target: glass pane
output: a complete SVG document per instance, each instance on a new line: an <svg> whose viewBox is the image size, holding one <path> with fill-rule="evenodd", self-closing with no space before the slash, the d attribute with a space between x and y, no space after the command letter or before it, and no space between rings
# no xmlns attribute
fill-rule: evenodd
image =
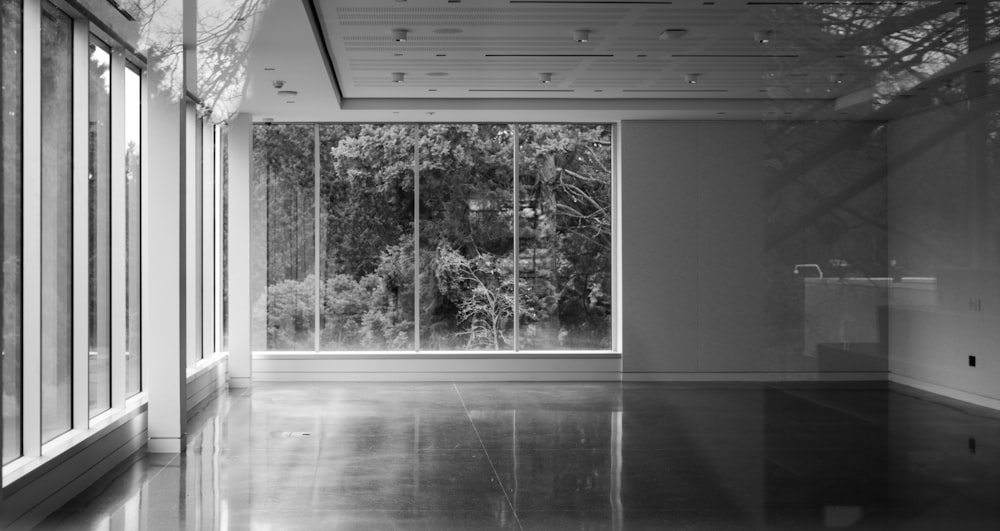
<svg viewBox="0 0 1000 531"><path fill-rule="evenodd" d="M509 350L513 348L514 281L513 276L513 146L511 130L508 125L478 124L424 126L419 140L420 232L420 350Z"/></svg>
<svg viewBox="0 0 1000 531"><path fill-rule="evenodd" d="M219 136L221 187L221 218L217 218L217 222L221 223L221 246L220 259L222 271L221 278L221 311L222 331L221 351L229 352L228 332L229 328L228 313L228 212L229 208L228 195L228 131L226 125L220 125L219 130Z"/></svg>
<svg viewBox="0 0 1000 531"><path fill-rule="evenodd" d="M3 262L0 289L2 304L2 399L3 434L2 447L2 463L6 464L22 455L21 419L22 412L22 277L21 273L23 216L22 159L22 70L21 52L22 32L22 0L3 0L0 4L0 114L0 133L2 137L0 195L2 199L2 238Z"/></svg>
<svg viewBox="0 0 1000 531"><path fill-rule="evenodd" d="M315 291L314 192L314 125L281 124L254 126L254 192L262 202L264 211L254 214L266 218L266 291L263 299L255 302L253 310L253 326L266 331L266 345L254 345L254 349L279 350L314 350Z"/></svg>
<svg viewBox="0 0 1000 531"><path fill-rule="evenodd" d="M49 3L44 2L41 30L41 116L42 168L41 257L41 316L42 440L46 442L71 429L72 365L72 265L73 237L72 164L72 19Z"/></svg>
<svg viewBox="0 0 1000 531"><path fill-rule="evenodd" d="M325 125L320 127L321 178L320 204L321 240L320 268L321 294L321 350L412 350L414 346L413 166L414 158L413 127L405 125Z"/></svg>
<svg viewBox="0 0 1000 531"><path fill-rule="evenodd" d="M519 295L520 307L519 350L611 349L611 276L611 196L612 176L611 127L607 125L519 125Z"/></svg>
<svg viewBox="0 0 1000 531"><path fill-rule="evenodd" d="M111 279L110 256L110 183L111 179L110 162L110 102L110 55L104 44L93 38L90 47L89 78L89 166L88 192L89 226L89 345L89 408L91 417L110 408L110 283Z"/></svg>
<svg viewBox="0 0 1000 531"><path fill-rule="evenodd" d="M124 116L125 126L126 214L126 302L126 364L125 385L127 398L141 391L141 227L140 223L141 201L141 80L139 72L130 67L125 70L124 97L125 101Z"/></svg>
<svg viewBox="0 0 1000 531"><path fill-rule="evenodd" d="M204 122L202 116L198 115L195 120L194 126L195 138L195 163L194 198L194 275L192 280L194 285L193 316L192 344L195 348L194 353L195 360L202 360L205 354L204 349L204 292L203 288L204 276L203 266L204 240L204 217L203 213L204 189L204 143L203 130Z"/></svg>

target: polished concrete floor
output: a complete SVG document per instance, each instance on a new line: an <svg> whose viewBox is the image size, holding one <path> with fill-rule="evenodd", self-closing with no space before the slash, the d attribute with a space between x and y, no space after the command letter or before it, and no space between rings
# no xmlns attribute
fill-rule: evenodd
<svg viewBox="0 0 1000 531"><path fill-rule="evenodd" d="M1000 413L882 384L550 384L500 383L259 384L218 398L191 420L187 453L181 456L145 456L65 506L42 525L43 529L252 529L402 529L441 530L506 529L564 530L629 529L685 530L770 529L1000 529Z"/></svg>

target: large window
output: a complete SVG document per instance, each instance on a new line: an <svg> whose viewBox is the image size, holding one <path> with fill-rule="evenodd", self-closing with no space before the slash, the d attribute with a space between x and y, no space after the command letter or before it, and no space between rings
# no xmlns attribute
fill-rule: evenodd
<svg viewBox="0 0 1000 531"><path fill-rule="evenodd" d="M254 129L255 205L266 224L266 271L253 273L268 286L254 303L254 325L268 332L252 346L257 350L384 351L452 351L611 350L611 198L611 127L606 125L404 124L260 124Z"/></svg>
<svg viewBox="0 0 1000 531"><path fill-rule="evenodd" d="M2 416L3 422L2 465L22 455L21 433L22 385L22 265L23 248L22 123L22 0L0 0L0 131L2 146L0 153L0 196L2 200L2 267L0 329L2 333Z"/></svg>
<svg viewBox="0 0 1000 531"><path fill-rule="evenodd" d="M41 372L42 438L44 443L72 428L72 376L73 296L72 289L73 259L73 107L72 102L73 58L73 23L69 15L44 1L41 30L41 127L42 177L41 244L42 248L41 295Z"/></svg>
<svg viewBox="0 0 1000 531"><path fill-rule="evenodd" d="M88 344L89 408L91 417L110 408L111 391L111 171L111 56L105 44L91 36L89 71L89 104L88 151L89 155L88 190L88 292L89 340Z"/></svg>

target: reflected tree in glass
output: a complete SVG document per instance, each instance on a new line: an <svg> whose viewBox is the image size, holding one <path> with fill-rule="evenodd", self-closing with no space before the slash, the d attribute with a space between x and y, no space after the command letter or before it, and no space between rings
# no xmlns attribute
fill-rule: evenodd
<svg viewBox="0 0 1000 531"><path fill-rule="evenodd" d="M72 428L72 386L71 382L73 314L72 303L73 232L72 215L72 168L72 65L73 23L70 17L48 2L43 2L41 31L41 120L42 168L41 259L41 325L42 441L46 442Z"/></svg>
<svg viewBox="0 0 1000 531"><path fill-rule="evenodd" d="M0 153L0 186L2 230L0 234L3 252L2 267L0 330L2 334L2 393L0 397L3 423L2 464L6 464L22 455L21 421L22 397L22 261L23 242L22 127L22 66L21 53L23 5L21 0L0 0L0 92L0 131L2 146Z"/></svg>

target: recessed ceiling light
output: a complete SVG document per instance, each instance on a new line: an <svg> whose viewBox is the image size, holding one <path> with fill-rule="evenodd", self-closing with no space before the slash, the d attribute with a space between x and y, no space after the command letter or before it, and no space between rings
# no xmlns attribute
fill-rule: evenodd
<svg viewBox="0 0 1000 531"><path fill-rule="evenodd" d="M675 28L671 29L666 29L657 37L661 40L674 40L682 38L688 34L688 30L680 28Z"/></svg>
<svg viewBox="0 0 1000 531"><path fill-rule="evenodd" d="M277 69L273 67L266 67L265 66L264 71L274 71Z"/></svg>
<svg viewBox="0 0 1000 531"><path fill-rule="evenodd" d="M540 73L539 76L539 82L542 84L547 84L551 83L552 77L552 73Z"/></svg>
<svg viewBox="0 0 1000 531"><path fill-rule="evenodd" d="M278 90L278 95L287 96L297 96L299 92L292 90L280 90L279 92Z"/></svg>
<svg viewBox="0 0 1000 531"><path fill-rule="evenodd" d="M689 84L697 84L699 80L699 74L695 73L689 73L684 75L684 81Z"/></svg>
<svg viewBox="0 0 1000 531"><path fill-rule="evenodd" d="M280 80L273 80L272 83L273 87L280 90L284 85L286 81Z"/></svg>
<svg viewBox="0 0 1000 531"><path fill-rule="evenodd" d="M405 73L396 72L391 74L391 79L393 83L398 83L396 84L402 83L406 80L404 80Z"/></svg>
<svg viewBox="0 0 1000 531"><path fill-rule="evenodd" d="M407 40L408 31L405 29L392 29L392 35L395 42L406 42Z"/></svg>
<svg viewBox="0 0 1000 531"><path fill-rule="evenodd" d="M844 79L843 74L837 73L829 74L828 78L831 83L839 85L844 83Z"/></svg>
<svg viewBox="0 0 1000 531"><path fill-rule="evenodd" d="M589 41L590 31L585 29L573 30L573 36L577 43L585 43Z"/></svg>
<svg viewBox="0 0 1000 531"><path fill-rule="evenodd" d="M769 30L761 30L754 32L754 39L757 43L762 44L768 44L772 42L773 38L773 32Z"/></svg>

